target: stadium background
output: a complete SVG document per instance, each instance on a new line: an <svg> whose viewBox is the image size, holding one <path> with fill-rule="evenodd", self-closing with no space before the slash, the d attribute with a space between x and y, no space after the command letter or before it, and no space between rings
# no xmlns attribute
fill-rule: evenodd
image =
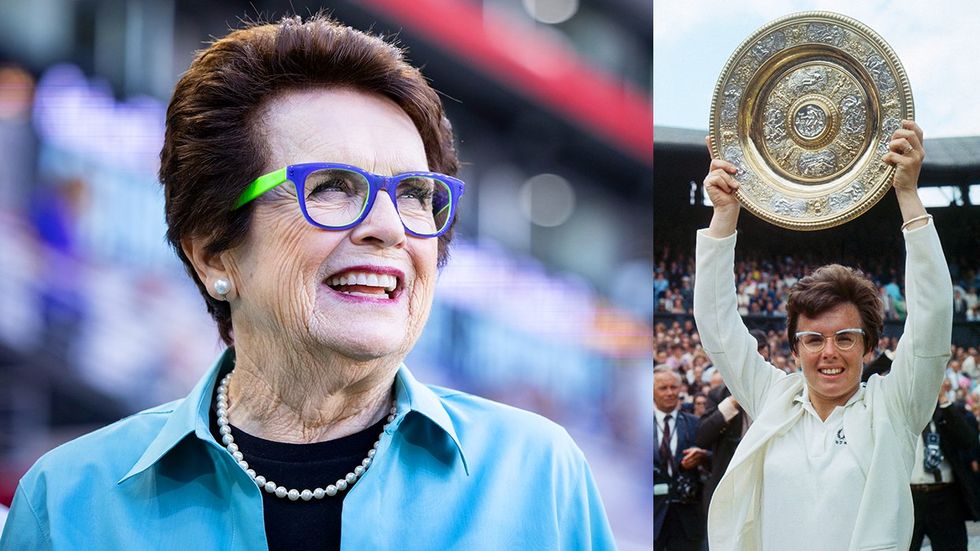
<svg viewBox="0 0 980 551"><path fill-rule="evenodd" d="M899 267L904 267L904 248L900 231L901 216L893 193L889 192L880 202L860 217L843 225L820 231L797 232L779 229L746 212L740 216L736 260L749 256L767 259L798 258L805 254L817 265L835 262L869 264L898 262ZM980 234L980 168L980 137L927 138L925 142L926 156L920 176L920 188L931 190L928 212L933 215L955 281L978 267L977 238ZM711 207L704 204L701 185L710 161L704 141L708 131L656 126L655 130L654 229L656 254L667 248L693 258L696 230L707 226L711 216ZM953 321L953 344L965 347L980 345L980 321ZM746 316L749 327L785 331L785 317ZM654 323L693 320L690 315L655 312ZM898 336L902 330L902 320L885 320L885 335ZM879 278L887 275L870 273ZM946 202L935 200L946 196Z"/></svg>
<svg viewBox="0 0 980 551"><path fill-rule="evenodd" d="M161 191L156 178L166 102L175 80L208 39L222 35L242 17L275 19L291 11L302 15L324 8L352 26L396 37L442 95L457 133L466 189L453 257L441 275L431 320L408 361L423 381L456 387L542 413L567 427L591 461L621 550L648 549L652 538L650 374L652 338L652 158L652 5L647 0L387 0L314 2L146 0L5 0L0 6L0 476L0 502L9 503L18 478L40 454L62 442L148 406L182 396L218 354L219 340L201 299L165 242Z"/></svg>

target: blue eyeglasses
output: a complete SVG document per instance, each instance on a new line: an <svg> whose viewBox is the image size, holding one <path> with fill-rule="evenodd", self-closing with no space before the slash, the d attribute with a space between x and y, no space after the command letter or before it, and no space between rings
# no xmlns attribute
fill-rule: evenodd
<svg viewBox="0 0 980 551"><path fill-rule="evenodd" d="M307 221L316 227L328 230L347 230L362 222L370 212L380 190L386 190L395 206L406 232L417 237L427 238L441 236L451 226L459 200L466 188L463 181L447 175L430 172L410 172L389 176L378 175L355 166L336 163L305 163L290 165L259 177L248 185L239 197L233 209L237 209L272 189L288 181L295 185L300 208Z"/></svg>

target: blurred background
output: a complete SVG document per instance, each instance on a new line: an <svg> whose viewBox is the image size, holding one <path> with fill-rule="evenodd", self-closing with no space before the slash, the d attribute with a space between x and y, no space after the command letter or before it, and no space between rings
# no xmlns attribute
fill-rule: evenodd
<svg viewBox="0 0 980 551"><path fill-rule="evenodd" d="M164 240L163 199L157 178L166 104L173 86L198 50L245 18L277 19L288 13L308 14L323 8L351 26L396 38L443 96L457 135L467 188L450 262L442 272L427 330L407 361L422 381L455 387L541 413L565 426L590 458L620 549L648 549L652 540L651 401L654 298L648 289L653 271L652 203L652 3L647 0L377 0L326 3L219 0L204 3L185 0L4 0L0 5L0 502L9 503L18 479L38 456L60 443L146 407L183 396L220 352L220 341L201 298Z"/></svg>

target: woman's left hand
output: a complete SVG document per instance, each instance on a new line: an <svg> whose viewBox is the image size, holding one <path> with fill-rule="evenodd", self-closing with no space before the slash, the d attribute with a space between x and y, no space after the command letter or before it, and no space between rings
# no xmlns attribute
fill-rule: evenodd
<svg viewBox="0 0 980 551"><path fill-rule="evenodd" d="M925 154L923 144L923 133L920 127L913 121L903 120L899 129L895 131L889 144L889 151L881 158L886 163L896 167L893 183L896 193L905 192L916 193L919 175Z"/></svg>

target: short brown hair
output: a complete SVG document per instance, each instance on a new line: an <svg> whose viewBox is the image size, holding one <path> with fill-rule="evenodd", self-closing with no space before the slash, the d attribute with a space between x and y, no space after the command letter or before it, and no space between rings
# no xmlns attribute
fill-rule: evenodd
<svg viewBox="0 0 980 551"><path fill-rule="evenodd" d="M440 98L418 70L406 61L403 49L383 39L358 31L319 13L304 21L298 16L286 17L274 24L255 22L228 34L200 52L177 84L168 108L159 176L164 189L168 239L198 286L226 344L233 344L230 306L209 296L180 244L187 237L207 237L206 253L215 254L238 245L248 233L254 203L232 211L235 200L247 184L262 174L268 157L261 129L261 109L284 92L321 87L344 87L388 97L401 107L412 120L422 139L430 170L455 176L460 165L454 148L452 128L445 115ZM439 237L438 264L445 265L453 229Z"/></svg>
<svg viewBox="0 0 980 551"><path fill-rule="evenodd" d="M862 320L862 327L865 332L865 352L872 350L877 346L883 327L883 305L875 286L861 271L837 264L831 264L819 268L796 283L789 293L786 310L788 317L787 330L789 341L793 350L797 350L797 340L795 335L800 314L812 318L841 304L850 303L856 307Z"/></svg>

